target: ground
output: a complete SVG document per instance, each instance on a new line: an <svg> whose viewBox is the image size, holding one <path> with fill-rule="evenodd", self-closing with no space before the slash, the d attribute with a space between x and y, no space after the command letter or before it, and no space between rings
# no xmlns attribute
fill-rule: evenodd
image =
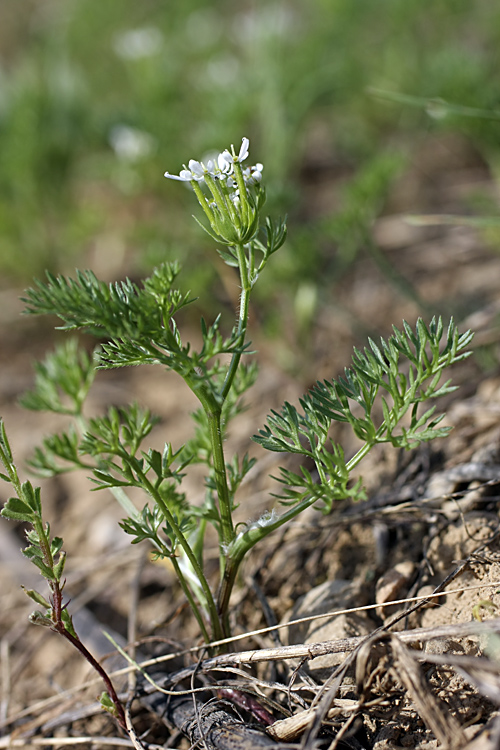
<svg viewBox="0 0 500 750"><path fill-rule="evenodd" d="M369 500L357 505L342 504L328 517L313 510L253 552L244 567L233 601L234 632L242 634L280 622L279 634L259 633L234 644L234 651L320 643L373 635L370 645L355 652L352 639L341 653L322 653L301 663L299 658L258 664L237 679L262 695L276 720L305 711L314 697L331 688L332 669L353 659L323 715L329 719L322 735L323 747L384 748L465 747L477 734L482 738L469 748L495 747L483 728L495 715L500 692L497 672L467 657L495 659L498 636L488 634L487 621L496 619L500 585L498 494L500 471L499 285L500 259L496 238L467 225L411 225L404 216L416 206L426 212L463 214L478 192L495 198L498 189L482 162L460 139L428 138L417 163L410 166L373 228L373 237L394 275L386 275L372 257L364 257L330 298L324 289L324 302L311 329L305 364L290 375L272 357L279 345L254 331L262 377L249 395L249 409L237 419L227 447L262 456L244 488L240 519L256 518L272 505L270 475L278 466L274 456L264 456L248 439L264 422L266 414L285 400L294 400L318 378L334 377L349 363L353 344L362 343L364 332L390 334L390 324L457 310L461 330L475 330L474 355L451 374L459 389L441 405L453 430L450 437L401 456L386 446L370 456L361 469ZM67 588L79 635L100 658L114 649L100 631L101 626L123 640L137 640L138 656L171 652L197 644L198 634L167 566L150 563L146 550L131 545L117 523L123 513L110 496L90 492L85 476L67 475L43 483L45 514L68 551ZM81 688L92 677L85 663L55 634L29 624L30 603L19 586L39 586L41 580L19 553L23 531L13 523L0 523L1 646L3 690L1 724L5 733L32 742L43 737L103 737L87 747L105 747L118 734L112 720L90 710L102 688L96 682ZM15 400L32 382L31 360L50 345L48 328L33 320L18 320L17 292L5 293L0 408L20 464L48 430L61 427L42 414L22 412ZM139 399L162 417L151 441L183 441L190 427L185 415L196 406L175 376L152 369L100 375L92 397L92 409ZM400 634L425 628L410 644L377 631L407 609L407 614L389 629ZM149 741L181 746L175 730L155 726ZM289 620L354 608L359 610L288 627ZM452 592L425 602L383 606L390 601L434 595L439 588ZM422 311L401 285L401 278L409 279L426 309ZM356 444L343 429L335 437L352 453ZM299 343L289 340L289 361L301 361ZM137 731L145 729L144 708L134 707ZM204 491L194 476L189 489L195 497ZM219 669L217 679L227 684L230 678ZM289 686L289 695L277 688L278 683ZM193 660L176 661L175 670ZM310 210L322 210L312 199Z"/></svg>

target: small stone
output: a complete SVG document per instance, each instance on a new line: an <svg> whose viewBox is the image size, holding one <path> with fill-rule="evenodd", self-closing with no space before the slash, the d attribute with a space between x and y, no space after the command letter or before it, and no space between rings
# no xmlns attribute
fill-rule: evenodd
<svg viewBox="0 0 500 750"><path fill-rule="evenodd" d="M407 592L410 581L414 572L414 564L410 561L406 561L398 564L384 573L379 579L376 586L376 604L382 604L404 598ZM376 611L379 616L385 618L393 615L396 607L378 607Z"/></svg>
<svg viewBox="0 0 500 750"><path fill-rule="evenodd" d="M312 643L349 638L369 634L373 631L373 624L365 612L347 612L295 625L291 623L288 629L288 644ZM362 588L349 580L328 581L314 588L298 600L287 619L291 621L314 615L319 615L361 606L367 602L362 592ZM345 659L344 653L332 653L314 658L307 663L306 667L310 674L319 680L327 679L333 668Z"/></svg>

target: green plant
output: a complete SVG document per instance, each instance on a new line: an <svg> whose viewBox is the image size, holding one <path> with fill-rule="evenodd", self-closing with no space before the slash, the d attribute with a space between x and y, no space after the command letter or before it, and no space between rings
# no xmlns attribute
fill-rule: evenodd
<svg viewBox="0 0 500 750"><path fill-rule="evenodd" d="M43 522L40 488L34 486L28 481L21 483L3 423L0 419L0 461L7 473L0 473L0 477L13 486L16 496L7 500L0 514L6 519L24 522L31 527L26 533L28 544L23 550L23 554L37 567L47 582L51 593L49 601L40 593L32 589L24 589L27 596L43 609L33 611L29 619L34 624L49 628L66 638L84 657L98 673L103 680L107 690L101 697L101 703L104 709L116 717L121 727L126 730L125 714L112 683L106 672L81 641L75 631L72 619L63 600L63 592L65 584L63 577L66 555L62 549L63 541L61 537L51 537L50 525Z"/></svg>
<svg viewBox="0 0 500 750"><path fill-rule="evenodd" d="M395 331L388 341L371 342L364 351L355 350L352 365L338 380L319 382L300 401L300 409L286 402L280 412L273 412L254 440L267 450L300 455L315 462L319 481L304 467L297 473L281 468L279 501L286 507L281 513L276 508L238 528L233 523L239 487L256 460L246 455L227 458L223 447L229 424L242 408L242 398L258 376L255 363L242 361L249 354L248 321L250 294L273 254L283 245L287 234L284 221L261 218L266 195L261 183L263 166L244 167L250 144L245 137L238 153L233 147L206 164L193 160L178 174L165 176L190 184L208 222L201 225L217 244L222 259L238 273L241 293L236 325L224 335L220 316L210 325L201 320L202 345L198 351L183 340L179 317L192 298L175 287L179 264L165 263L140 285L128 280L107 285L89 271L77 272L75 280L48 273L46 282L37 281L24 297L30 314L56 314L64 331L83 330L104 341L91 357L78 348L74 338L37 366L35 388L22 399L27 408L53 411L73 417L73 425L65 432L47 437L30 462L33 469L47 476L79 467L91 472L97 490L110 489L128 514L121 525L136 543L147 540L158 557L169 558L207 644L228 638L230 598L242 560L258 542L314 504L326 514L336 499L363 496L360 481L351 486L351 472L375 445L384 442L405 450L449 432L432 406L421 411L421 404L453 391L450 381L440 382L444 369L469 355L464 351L473 334L459 334L452 320L446 330L440 319ZM110 407L105 415L85 419L83 407L96 367L105 369L156 363L179 374L199 401L193 438L182 446L166 443L162 452L143 446L155 423L155 417L135 403L122 408ZM42 519L39 489L19 482L6 436L2 431L0 459L8 472L2 477L13 485L17 496L7 502L1 515L30 524L26 554L39 568L51 587L52 601L30 591L29 595L47 611L32 618L72 639L76 637L62 600L64 557L61 538L52 539ZM182 488L183 476L195 462L205 465L205 502L200 508L190 503ZM208 526L215 528L219 543L219 578L213 590L204 567L204 540ZM330 440L332 422L348 423L363 445L352 458L346 458L341 446ZM148 502L139 510L125 494L132 487L141 489ZM381 408L381 418L376 418L376 404Z"/></svg>

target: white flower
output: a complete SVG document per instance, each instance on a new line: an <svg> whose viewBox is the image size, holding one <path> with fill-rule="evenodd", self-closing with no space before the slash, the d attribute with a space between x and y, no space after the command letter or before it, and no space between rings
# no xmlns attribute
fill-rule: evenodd
<svg viewBox="0 0 500 750"><path fill-rule="evenodd" d="M230 162L226 157L225 154L227 152L223 152L218 155L218 167L220 171L224 174L229 175L233 172L233 167L232 158Z"/></svg>
<svg viewBox="0 0 500 750"><path fill-rule="evenodd" d="M236 208L238 208L241 202L240 199L239 192L237 189L236 191L230 194L229 197Z"/></svg>
<svg viewBox="0 0 500 750"><path fill-rule="evenodd" d="M166 178L181 181L188 182L194 179L191 171L185 168L181 171L179 175L173 175L168 172L165 172L164 175Z"/></svg>
<svg viewBox="0 0 500 750"><path fill-rule="evenodd" d="M196 181L200 181L203 179L205 170L204 166L201 162L191 159L190 159L188 163L189 169L192 175L192 179L195 179Z"/></svg>
<svg viewBox="0 0 500 750"><path fill-rule="evenodd" d="M206 166L201 162L191 159L188 163L188 169L184 164L184 168L179 175L173 175L166 171L164 175L167 178L186 182L194 180L199 182L203 180L206 174L214 175L214 164L211 159Z"/></svg>
<svg viewBox="0 0 500 750"><path fill-rule="evenodd" d="M250 186L257 183L260 183L262 179L262 174L263 166L260 162L255 165L244 169L243 174L246 186Z"/></svg>
<svg viewBox="0 0 500 750"><path fill-rule="evenodd" d="M203 182L207 175L223 182L229 190L234 192L229 195L234 204L238 205L240 201L235 172L235 164L243 162L249 156L249 139L244 136L238 155L235 154L234 146L221 152L217 157L209 158L206 164L201 161L189 160L188 167L184 166L179 175L175 175L165 172L165 177L176 180L187 182L192 181ZM263 164L258 164L241 170L244 182L247 186L251 186L262 181Z"/></svg>
<svg viewBox="0 0 500 750"><path fill-rule="evenodd" d="M231 164L235 162L241 163L248 157L249 153L249 139L243 136L242 143L238 156L233 156L234 151L234 147L232 144L232 154L227 148L220 156L224 158L226 162Z"/></svg>
<svg viewBox="0 0 500 750"><path fill-rule="evenodd" d="M241 163L243 161L248 157L249 151L249 139L245 137L242 140L242 144L240 148L239 157L238 155L237 161Z"/></svg>

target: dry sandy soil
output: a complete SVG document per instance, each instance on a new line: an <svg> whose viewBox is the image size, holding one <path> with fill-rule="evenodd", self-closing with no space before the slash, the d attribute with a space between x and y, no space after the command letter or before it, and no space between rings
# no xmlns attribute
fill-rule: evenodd
<svg viewBox="0 0 500 750"><path fill-rule="evenodd" d="M221 738L211 725L205 732L206 746L251 749L272 735L279 743L303 743L301 747L400 748L500 748L497 712L500 701L499 646L500 537L498 508L500 473L500 393L499 360L500 262L498 239L464 226L411 226L404 218L405 212L464 213L472 194L482 192L497 201L498 190L478 157L462 142L443 138L426 141L373 229L373 236L389 265L410 281L430 312L463 314L460 330L475 329L475 354L452 374L460 388L444 405L452 436L405 455L381 448L361 467L369 499L358 505L342 504L329 517L310 510L305 517L255 551L246 563L233 602L234 633L244 634L279 622L279 630L247 636L232 646L237 653L271 648L251 665L234 656L231 672L227 662L200 667L197 683L213 698L216 682L244 693L218 692L218 725L230 722L222 711L235 711L256 734L228 732ZM149 562L147 550L131 545L117 523L123 514L110 496L90 492L86 477L74 474L43 482L45 514L68 551L67 590L81 638L111 670L121 664L100 629L137 644L137 658L172 653L200 642L169 567ZM39 585L41 580L21 555L22 529L4 521L0 525L2 703L0 707L0 747L51 745L101 748L117 746L120 735L112 719L97 711L95 701L101 690L84 662L55 634L27 623L31 606L19 586ZM250 409L238 418L227 447L262 455L248 439L263 423L268 410L297 397L317 378L336 376L349 362L353 343L360 344L366 331L390 335L390 324L414 320L421 311L369 258L363 259L317 315L307 356L313 364L291 378L272 362L274 343L255 336L262 376L249 396ZM47 431L61 428L51 417L22 411L14 401L33 381L30 360L48 345L44 331L31 321L17 322L16 294L5 293L0 405L18 461L25 459ZM91 400L94 409L138 399L162 417L151 441L182 441L190 432L186 415L195 405L173 375L151 370L100 374ZM162 721L137 700L132 707L133 723L145 746L188 747L171 713ZM275 456L264 456L245 485L240 520L257 517L272 505L270 473L276 468ZM197 652L163 664L163 676L196 663ZM287 621L353 608L357 610L289 626ZM250 691L273 717L241 701ZM191 727L191 742L203 728L200 707ZM349 434L338 432L348 453L355 448ZM204 491L194 476L188 490L196 497ZM301 361L299 346L289 341L290 358ZM386 606L410 596L421 600ZM265 736L264 726L277 721Z"/></svg>

